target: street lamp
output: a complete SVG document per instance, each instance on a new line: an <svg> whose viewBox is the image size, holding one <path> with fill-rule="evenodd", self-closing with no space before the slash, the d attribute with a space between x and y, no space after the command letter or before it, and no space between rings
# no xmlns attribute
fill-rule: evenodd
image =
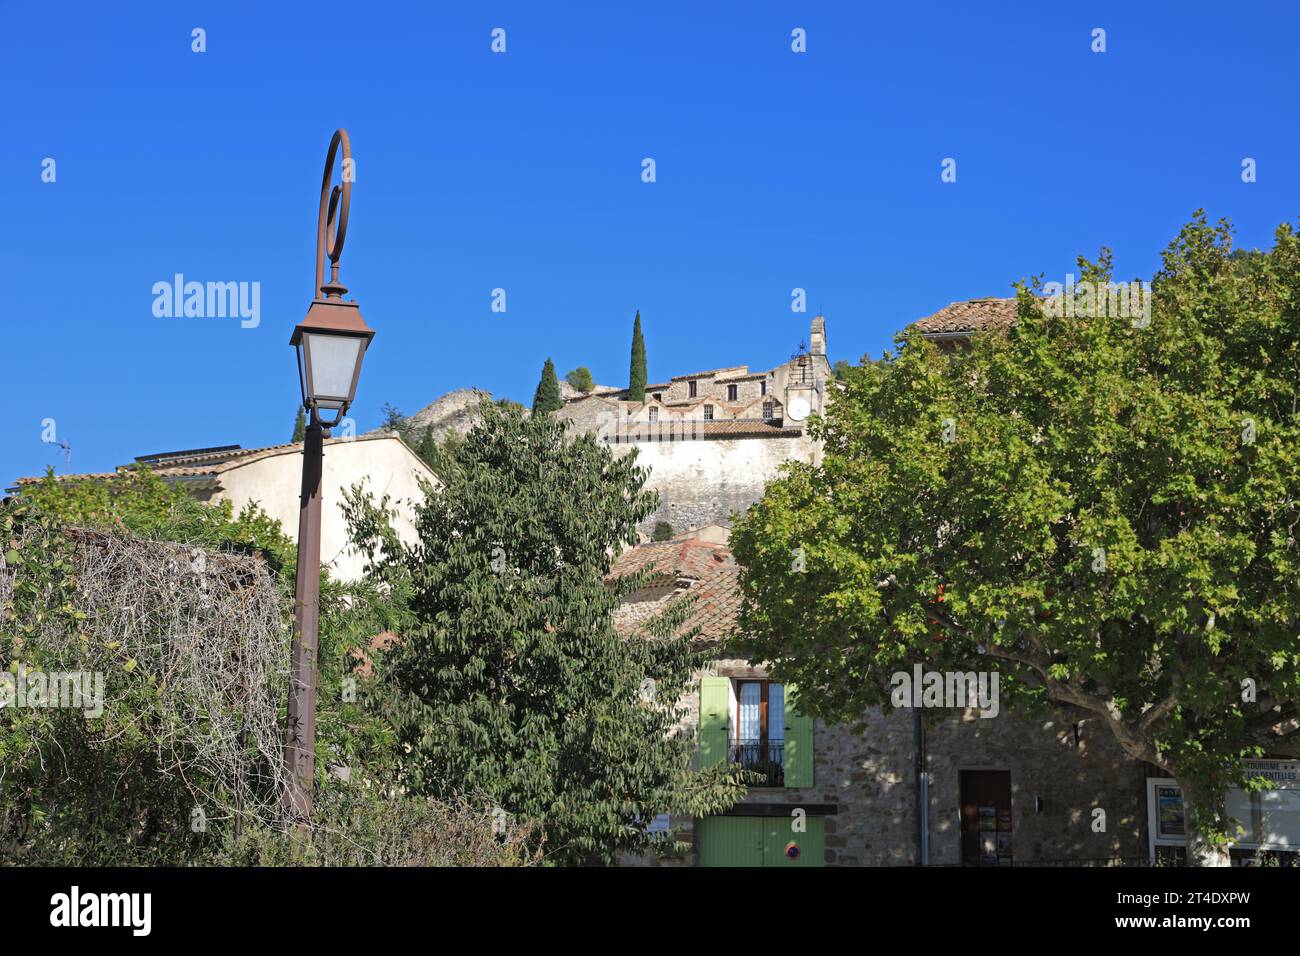
<svg viewBox="0 0 1300 956"><path fill-rule="evenodd" d="M323 440L342 419L354 398L363 359L374 332L366 326L355 301L341 299L347 289L338 282L339 261L346 237L353 167L348 133L340 128L333 135L325 164L318 217L315 286L307 317L294 329L290 343L297 352L302 401L310 416L305 434L300 505L294 624L285 756L287 783L282 804L287 816L303 821L311 815L314 771L317 649L318 645L321 518L321 482L323 467ZM331 188L334 160L342 146L342 185ZM324 264L327 253L331 264L330 282L324 282Z"/></svg>

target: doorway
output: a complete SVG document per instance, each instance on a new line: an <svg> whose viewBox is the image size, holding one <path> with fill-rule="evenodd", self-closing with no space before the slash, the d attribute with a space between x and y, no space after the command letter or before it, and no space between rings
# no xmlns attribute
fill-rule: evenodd
<svg viewBox="0 0 1300 956"><path fill-rule="evenodd" d="M1013 861L1012 814L1010 772L1002 770L965 770L959 772L961 831L961 857L963 866L1011 866Z"/></svg>

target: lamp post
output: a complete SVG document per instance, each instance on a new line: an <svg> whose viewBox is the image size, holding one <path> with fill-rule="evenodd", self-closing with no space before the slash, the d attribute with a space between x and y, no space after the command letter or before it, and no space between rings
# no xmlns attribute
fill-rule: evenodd
<svg viewBox="0 0 1300 956"><path fill-rule="evenodd" d="M364 356L374 332L366 326L356 301L341 298L348 290L339 283L339 261L345 241L350 203L352 162L348 134L340 128L333 135L325 163L318 216L315 282L312 301L305 319L294 329L290 343L296 349L303 404L309 415L304 444L296 576L295 609L285 754L287 784L282 804L287 816L303 821L311 815L314 770L320 565L321 491L324 440L345 414L354 397ZM334 160L342 146L343 184L331 188ZM331 265L330 280L324 283L324 265L327 254Z"/></svg>

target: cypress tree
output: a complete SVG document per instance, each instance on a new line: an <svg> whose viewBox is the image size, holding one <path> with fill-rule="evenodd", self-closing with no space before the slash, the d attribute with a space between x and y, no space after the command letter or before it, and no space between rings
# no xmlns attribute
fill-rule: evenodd
<svg viewBox="0 0 1300 956"><path fill-rule="evenodd" d="M303 408L299 407L296 418L292 435L291 442L297 443L305 441L306 419Z"/></svg>
<svg viewBox="0 0 1300 956"><path fill-rule="evenodd" d="M640 319L638 310L635 317L634 323L629 382L628 401L644 402L647 379L645 342L643 338Z"/></svg>
<svg viewBox="0 0 1300 956"><path fill-rule="evenodd" d="M554 412L564 406L553 361L548 357L544 365L539 383L536 390L532 407L533 414Z"/></svg>

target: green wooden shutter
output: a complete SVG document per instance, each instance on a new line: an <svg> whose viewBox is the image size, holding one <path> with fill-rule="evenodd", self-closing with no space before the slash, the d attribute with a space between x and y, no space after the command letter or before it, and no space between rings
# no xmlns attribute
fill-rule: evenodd
<svg viewBox="0 0 1300 956"><path fill-rule="evenodd" d="M813 719L797 713L797 700L794 684L785 684L785 719L784 766L785 786L789 788L798 787L810 787L814 785L813 761Z"/></svg>
<svg viewBox="0 0 1300 956"><path fill-rule="evenodd" d="M730 680L724 677L707 677L702 677L700 691L700 716L699 731L701 768L725 762L728 754L728 739Z"/></svg>

